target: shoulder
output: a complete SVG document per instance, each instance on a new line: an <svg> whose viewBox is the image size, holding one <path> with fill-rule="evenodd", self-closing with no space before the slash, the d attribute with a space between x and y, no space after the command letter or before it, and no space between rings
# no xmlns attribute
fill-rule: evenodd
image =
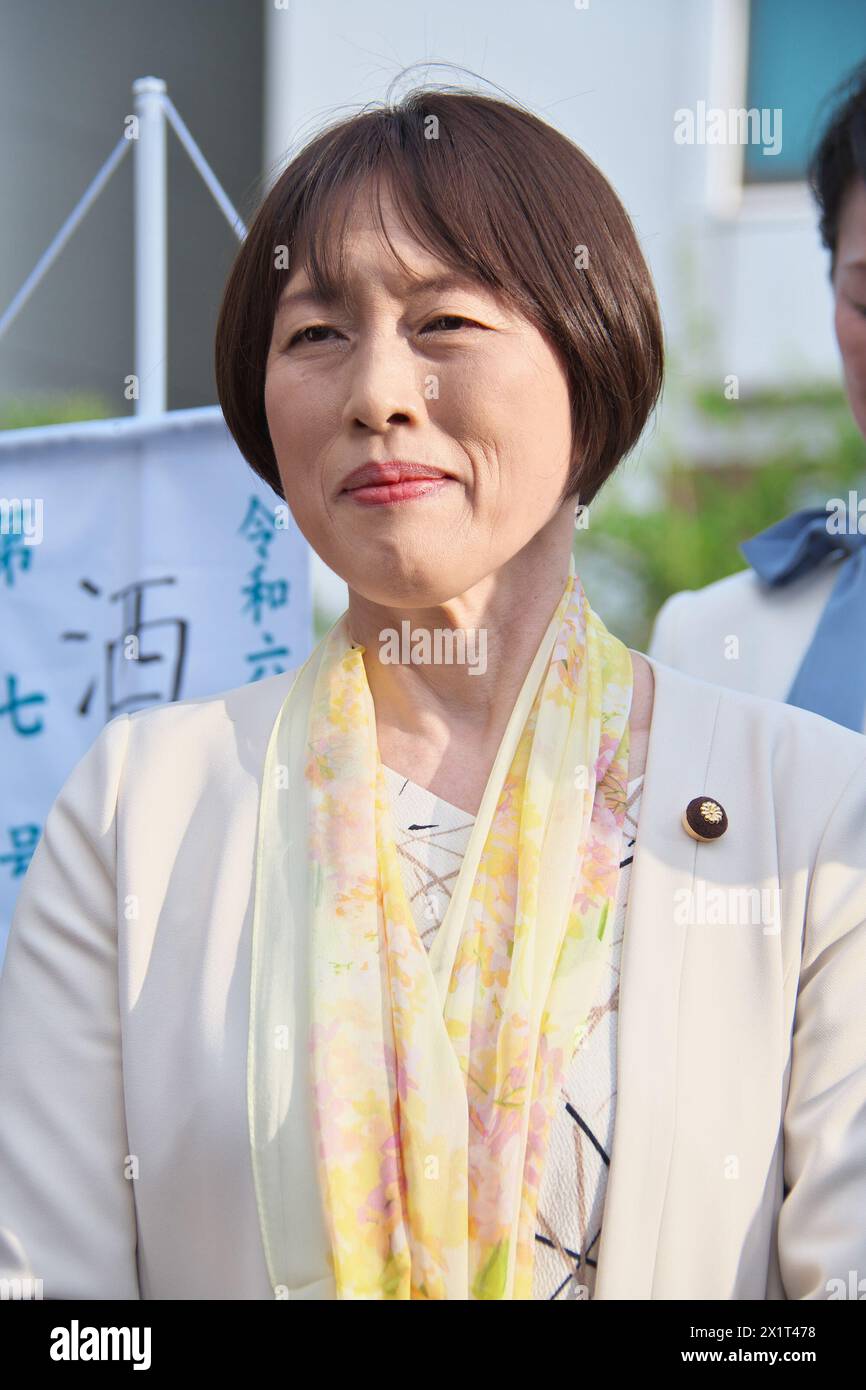
<svg viewBox="0 0 866 1390"><path fill-rule="evenodd" d="M669 596L655 615L648 653L657 659L679 666L690 666L695 642L702 632L716 631L718 621L723 620L728 623L754 603L757 596L758 581L752 570L744 570L698 590L681 590Z"/></svg>
<svg viewBox="0 0 866 1390"><path fill-rule="evenodd" d="M822 821L851 779L859 775L862 785L866 812L866 737L817 714L774 699L709 682L648 655L654 678L651 743L662 768L683 749L692 748L695 759L705 756L759 800L771 797L778 820Z"/></svg>
<svg viewBox="0 0 866 1390"><path fill-rule="evenodd" d="M738 726L742 730L762 731L773 740L815 740L825 749L830 747L849 756L866 755L866 737L813 712L753 692L722 685L671 665L648 652L642 657L652 670L654 695L653 714L654 719L660 704L678 717L686 712L713 709L716 727L722 721Z"/></svg>
<svg viewBox="0 0 866 1390"><path fill-rule="evenodd" d="M293 668L288 671L207 696L165 703L149 709L135 711L128 716L130 741L137 745L156 742L177 744L194 752L204 749L215 740L223 741L230 734L248 746L266 742L280 709L286 698L299 668Z"/></svg>
<svg viewBox="0 0 866 1390"><path fill-rule="evenodd" d="M655 633L680 627L685 624L699 621L708 614L720 614L738 611L760 601L766 589L753 571L747 568L696 590L681 590L669 596L658 611L655 622Z"/></svg>
<svg viewBox="0 0 866 1390"><path fill-rule="evenodd" d="M771 586L763 582L750 567L695 590L682 590L671 595L662 605L656 618L656 631L696 627L717 617L729 620L741 614L759 614L763 612L774 618L787 609L820 611L826 601L838 575L839 565L845 561L835 555L790 583L779 586Z"/></svg>
<svg viewBox="0 0 866 1390"><path fill-rule="evenodd" d="M229 791L237 777L257 777L265 756L271 731L299 668L210 695L165 703L118 715L106 723L72 771L60 796L74 795L90 807L90 820L97 814L108 823L116 806L130 795L138 799L171 794L176 803L183 801L185 791L193 798L206 786Z"/></svg>
<svg viewBox="0 0 866 1390"><path fill-rule="evenodd" d="M652 657L700 677L765 698L783 701L820 620L839 572L836 560L777 588L765 584L750 568L698 590L678 592L666 601L656 618L649 648Z"/></svg>

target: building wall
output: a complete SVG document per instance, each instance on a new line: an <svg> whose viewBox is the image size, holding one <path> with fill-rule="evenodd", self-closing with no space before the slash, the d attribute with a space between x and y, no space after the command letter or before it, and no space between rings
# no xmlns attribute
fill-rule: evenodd
<svg viewBox="0 0 866 1390"><path fill-rule="evenodd" d="M666 393L656 422L617 479L633 498L654 496L652 460L662 456L673 438L698 462L709 447L686 404L690 386L737 375L741 394L768 386L840 382L841 374L831 326L832 304L814 211L803 185L778 189L769 197L738 198L735 150L704 144L679 144L674 140L675 112L698 105L745 105L748 0L589 0L587 6L562 0L437 0L436 5L406 5L403 0L322 0L309 6L266 2L265 165L273 179L288 157L327 120L383 98L402 67L420 63L397 90L426 81L462 81L437 61L460 64L525 103L576 141L607 174L631 215L658 287L669 353ZM314 584L320 607L335 616L346 604L346 586L313 557Z"/></svg>
<svg viewBox="0 0 866 1390"><path fill-rule="evenodd" d="M267 58L265 161L270 169L329 117L384 96L389 82L405 64L445 60L468 67L530 106L581 145L611 180L631 214L657 282L671 350L671 363L681 378L738 373L742 389L791 381L840 380L824 254L818 242L815 214L803 187L777 190L775 199L748 199L738 208L730 197L730 150L705 144L683 145L674 142L674 112L697 104L739 106L745 102L744 41L749 8L743 0L589 0L586 7L563 0L474 0L439 0L435 6L406 4L401 0L324 0L316 5L265 6ZM456 80L451 73L431 65L412 74L416 80Z"/></svg>
<svg viewBox="0 0 866 1390"><path fill-rule="evenodd" d="M0 305L6 305L119 138L136 75L164 76L174 100L236 206L246 217L282 161L325 120L383 96L401 67L422 63L404 82L461 79L438 62L461 64L533 107L581 144L611 179L633 217L658 285L676 380L737 372L743 389L795 379L839 381L824 253L818 245L814 212L802 188L734 207L728 194L730 150L674 143L674 111L697 104L740 104L746 0L592 0L585 6L560 0L437 0L435 7L398 0L320 0L314 5L285 0L147 0L80 0L73 6L54 0L35 6L0 0L0 187L8 191L0 218ZM96 388L128 414L121 381L133 369L132 160L131 153L0 345L0 393ZM170 319L170 408L213 402L212 337L221 288L236 246L231 232L171 133L169 145Z"/></svg>
<svg viewBox="0 0 866 1390"><path fill-rule="evenodd" d="M0 0L0 305L4 309L121 137L124 117L132 111L132 82L141 75L165 78L169 94L236 207L259 185L262 141L262 6L249 0L77 0L73 6L61 0ZM132 412L123 394L123 378L133 371L133 153L131 149L60 257L0 342L0 399L38 392L98 391L118 416ZM168 136L169 258L169 409L213 404L212 342L220 291L237 244L225 220L171 131Z"/></svg>

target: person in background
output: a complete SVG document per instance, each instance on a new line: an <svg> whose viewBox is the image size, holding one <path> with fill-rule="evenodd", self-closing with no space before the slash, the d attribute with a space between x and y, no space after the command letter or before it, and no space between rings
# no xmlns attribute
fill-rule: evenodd
<svg viewBox="0 0 866 1390"><path fill-rule="evenodd" d="M706 680L809 709L857 732L866 732L866 522L866 495L858 503L855 494L796 512L743 543L741 550L751 567L701 589L673 594L658 612L649 649L651 657ZM834 324L843 364L846 393L857 428L866 439L866 67L864 63L846 83L847 97L834 109L809 166L809 180L820 210L820 235L831 256L830 271L835 303Z"/></svg>

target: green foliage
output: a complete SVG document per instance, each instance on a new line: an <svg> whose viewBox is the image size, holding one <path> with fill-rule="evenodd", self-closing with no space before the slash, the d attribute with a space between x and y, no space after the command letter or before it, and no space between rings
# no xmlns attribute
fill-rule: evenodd
<svg viewBox="0 0 866 1390"><path fill-rule="evenodd" d="M30 394L20 397L9 397L0 401L0 430L9 430L113 417L116 412L114 407L106 398L92 393L75 392L64 395L50 394Z"/></svg>
<svg viewBox="0 0 866 1390"><path fill-rule="evenodd" d="M727 401L717 389L696 391L692 404L698 419L703 419L709 440L719 443L719 462L693 466L670 450L666 462L654 469L659 499L645 509L630 502L627 490L612 483L593 504L590 527L577 533L576 552L578 572L592 572L603 559L607 576L614 564L628 579L629 592L640 594L639 612L631 603L625 615L606 615L606 582L596 593L588 586L591 601L621 638L639 650L647 647L655 614L668 595L683 589L697 589L746 567L739 544L793 511L806 506L824 506L828 497L847 497L848 488L863 489L866 478L866 448L840 391L817 387L792 394L765 393L745 401ZM757 421L765 433L759 454L749 433ZM730 462L733 443L736 462ZM822 441L816 454L815 439Z"/></svg>
<svg viewBox="0 0 866 1390"><path fill-rule="evenodd" d="M824 383L817 383L813 385L799 387L795 393L778 389L757 389L735 402L735 410L742 417L770 411L794 412L816 407L835 415L847 413L847 402L837 386ZM732 403L714 384L697 386L693 395L693 405L704 415L730 423L732 418Z"/></svg>

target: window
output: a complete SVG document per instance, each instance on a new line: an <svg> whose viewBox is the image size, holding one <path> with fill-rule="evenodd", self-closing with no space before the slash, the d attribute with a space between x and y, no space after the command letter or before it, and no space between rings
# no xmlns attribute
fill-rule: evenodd
<svg viewBox="0 0 866 1390"><path fill-rule="evenodd" d="M826 116L834 89L857 64L866 58L866 2L860 0L750 0L748 27L748 61L745 108L772 111L781 108L781 148L777 154L768 153L760 141L744 145L743 181L748 185L799 181L804 179L808 160Z"/></svg>

